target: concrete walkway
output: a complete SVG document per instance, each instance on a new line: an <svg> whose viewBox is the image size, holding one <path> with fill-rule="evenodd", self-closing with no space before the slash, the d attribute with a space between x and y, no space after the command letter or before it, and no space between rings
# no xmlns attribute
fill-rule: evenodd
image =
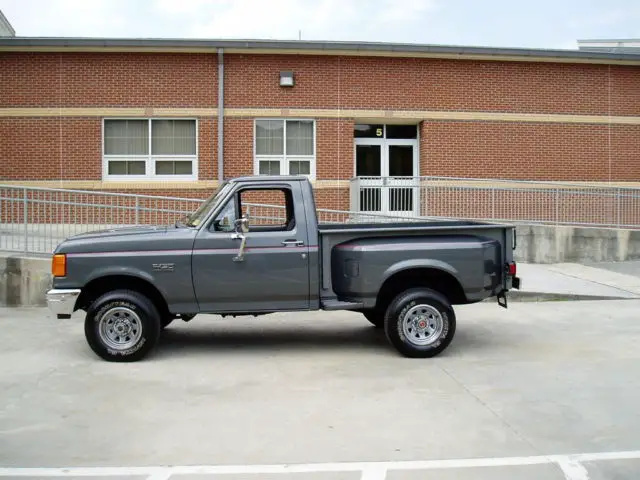
<svg viewBox="0 0 640 480"><path fill-rule="evenodd" d="M518 275L522 280L522 287L520 291L512 290L509 295L509 300L518 301L576 300L615 299L635 299L640 298L640 260L615 263L595 263L588 265L584 265L572 263L554 264L518 264Z"/></svg>

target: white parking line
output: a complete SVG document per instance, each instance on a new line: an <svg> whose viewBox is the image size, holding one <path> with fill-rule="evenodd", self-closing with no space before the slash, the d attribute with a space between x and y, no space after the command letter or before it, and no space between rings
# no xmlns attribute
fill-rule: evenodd
<svg viewBox="0 0 640 480"><path fill-rule="evenodd" d="M577 461L564 458L565 459L560 459L556 462L561 469L564 475L566 480L589 480L588 473L586 469L582 464Z"/></svg>
<svg viewBox="0 0 640 480"><path fill-rule="evenodd" d="M166 466L130 467L78 467L56 468L0 468L0 477L75 477L91 476L98 477L121 476L146 476L148 480L168 480L172 475L223 474L275 474L298 473L349 472L361 472L361 480L383 480L386 476L387 471L398 470L422 470L535 465L546 464L557 464L562 470L567 480L588 480L587 472L580 462L634 459L640 459L640 450L629 451L510 457L480 458L413 461L361 462L321 463L309 464L239 465Z"/></svg>

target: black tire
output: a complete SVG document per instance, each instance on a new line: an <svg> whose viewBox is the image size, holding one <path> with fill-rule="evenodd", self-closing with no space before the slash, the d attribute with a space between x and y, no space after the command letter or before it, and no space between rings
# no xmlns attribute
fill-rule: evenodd
<svg viewBox="0 0 640 480"><path fill-rule="evenodd" d="M384 328L384 314L378 309L369 309L362 311L363 314L368 321L377 328Z"/></svg>
<svg viewBox="0 0 640 480"><path fill-rule="evenodd" d="M447 348L455 335L456 325L456 319L454 311L449 301L442 294L426 288L412 288L397 295L390 304L385 314L385 333L390 343L405 357L416 358L429 358L437 355ZM412 316L412 308L415 321L427 321L426 325L421 329L417 329L412 326L410 332L415 332L415 336L408 337L403 326L403 322L408 314ZM426 337L421 339L420 334ZM420 344L421 341L429 343Z"/></svg>
<svg viewBox="0 0 640 480"><path fill-rule="evenodd" d="M162 317L161 324L162 329L166 328L168 325L172 323L175 318L174 316L170 314L167 314Z"/></svg>
<svg viewBox="0 0 640 480"><path fill-rule="evenodd" d="M88 309L85 321L85 336L90 347L98 356L105 360L113 362L134 362L142 359L152 350L157 343L161 332L161 317L152 301L145 296L137 292L128 290L116 290L104 294L94 301ZM123 335L124 340L130 337L130 341L136 341L130 346L126 345L119 349L107 344L109 335L105 332L101 333L101 320L105 314L114 308L123 309L113 315L131 321L124 329L133 323L131 329ZM105 318L104 328L109 330L111 335L116 335L114 328L108 329L108 320Z"/></svg>

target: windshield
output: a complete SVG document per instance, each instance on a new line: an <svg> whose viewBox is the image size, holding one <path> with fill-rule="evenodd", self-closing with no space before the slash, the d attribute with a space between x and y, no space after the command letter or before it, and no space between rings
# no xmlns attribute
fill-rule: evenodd
<svg viewBox="0 0 640 480"><path fill-rule="evenodd" d="M219 202L233 186L231 183L225 182L218 188L215 194L204 201L198 209L187 217L186 226L193 227L197 226L208 216L209 212L217 206Z"/></svg>

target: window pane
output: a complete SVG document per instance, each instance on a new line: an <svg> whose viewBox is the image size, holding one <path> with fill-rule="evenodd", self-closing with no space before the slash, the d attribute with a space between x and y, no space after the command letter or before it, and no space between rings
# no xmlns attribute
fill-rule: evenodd
<svg viewBox="0 0 640 480"><path fill-rule="evenodd" d="M313 155L314 137L313 126L313 122L307 121L287 121L287 130L286 134L287 138L287 155Z"/></svg>
<svg viewBox="0 0 640 480"><path fill-rule="evenodd" d="M413 147L408 145L389 145L389 158L388 160L389 164L389 176L414 176Z"/></svg>
<svg viewBox="0 0 640 480"><path fill-rule="evenodd" d="M383 138L384 129L382 124L356 124L354 127L354 138Z"/></svg>
<svg viewBox="0 0 640 480"><path fill-rule="evenodd" d="M108 175L145 175L145 161L109 161L108 166Z"/></svg>
<svg viewBox="0 0 640 480"><path fill-rule="evenodd" d="M192 169L193 165L192 162L178 161L179 162L174 162L176 175L191 175L193 171Z"/></svg>
<svg viewBox="0 0 640 480"><path fill-rule="evenodd" d="M283 154L284 132L284 122L279 120L256 120L256 155L279 155Z"/></svg>
<svg viewBox="0 0 640 480"><path fill-rule="evenodd" d="M145 120L105 120L104 127L104 151L105 155L148 155L148 122Z"/></svg>
<svg viewBox="0 0 640 480"><path fill-rule="evenodd" d="M290 175L310 175L310 161L289 161L289 171Z"/></svg>
<svg viewBox="0 0 640 480"><path fill-rule="evenodd" d="M393 139L413 139L417 138L417 125L386 125L386 138Z"/></svg>
<svg viewBox="0 0 640 480"><path fill-rule="evenodd" d="M110 161L108 165L108 171L109 175L126 175L127 171L127 162L125 161Z"/></svg>
<svg viewBox="0 0 640 480"><path fill-rule="evenodd" d="M152 155L196 155L196 124L195 120L152 120Z"/></svg>
<svg viewBox="0 0 640 480"><path fill-rule="evenodd" d="M225 231L230 232L234 230L235 220L236 220L235 209L235 199L233 198L228 201L226 205L220 213L219 213L214 221L215 230L220 231Z"/></svg>
<svg viewBox="0 0 640 480"><path fill-rule="evenodd" d="M166 161L156 161L156 174L161 175L192 175L192 161Z"/></svg>
<svg viewBox="0 0 640 480"><path fill-rule="evenodd" d="M280 161L267 161L261 160L259 163L259 175L280 175Z"/></svg>
<svg viewBox="0 0 640 480"><path fill-rule="evenodd" d="M378 145L356 145L356 176L381 176L381 147Z"/></svg>
<svg viewBox="0 0 640 480"><path fill-rule="evenodd" d="M131 162L127 162L128 170L128 174L133 175L144 175L145 173L145 162L143 161L129 161Z"/></svg>

